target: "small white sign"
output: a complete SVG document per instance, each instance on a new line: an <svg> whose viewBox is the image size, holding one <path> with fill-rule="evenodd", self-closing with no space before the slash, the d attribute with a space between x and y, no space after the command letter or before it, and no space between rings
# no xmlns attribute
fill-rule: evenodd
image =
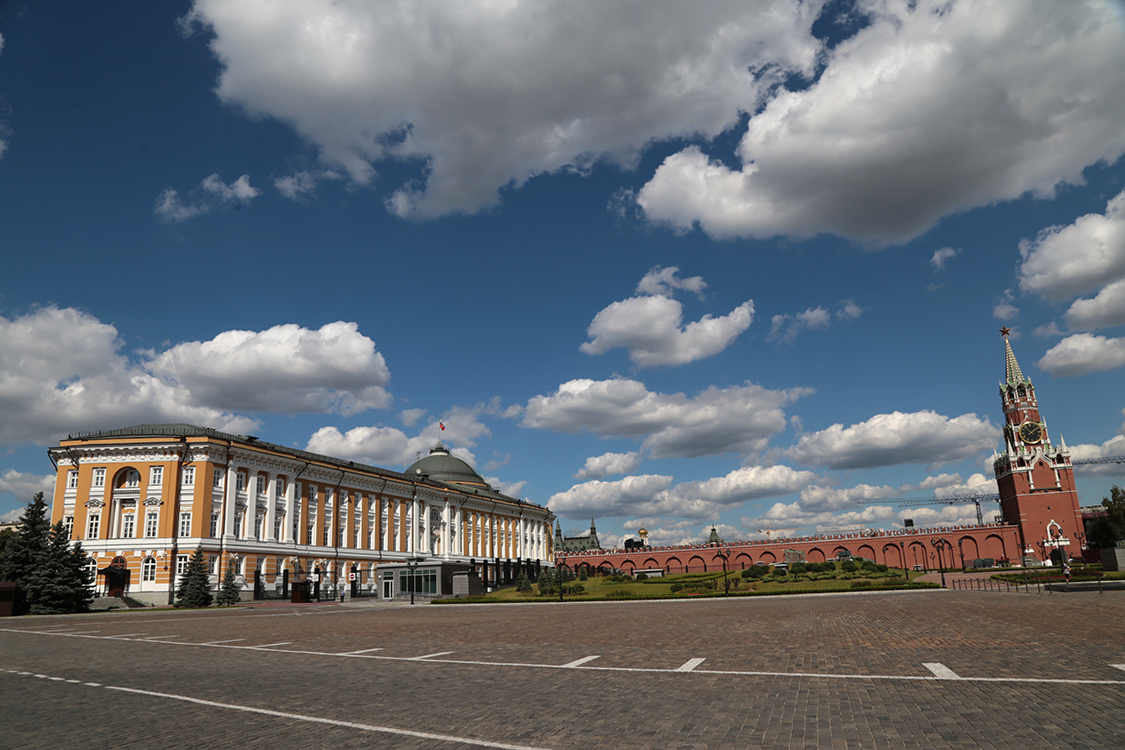
<svg viewBox="0 0 1125 750"><path fill-rule="evenodd" d="M357 578L357 574L353 572L351 572L348 577L350 582L351 581L355 581Z"/></svg>

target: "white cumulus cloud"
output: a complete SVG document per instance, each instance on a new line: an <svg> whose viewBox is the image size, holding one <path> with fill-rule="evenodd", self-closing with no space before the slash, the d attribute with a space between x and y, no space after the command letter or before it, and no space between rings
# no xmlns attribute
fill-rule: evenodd
<svg viewBox="0 0 1125 750"><path fill-rule="evenodd" d="M1064 317L1070 330L1080 331L1125 324L1125 279L1121 279L1103 287L1093 299L1082 298L1074 301Z"/></svg>
<svg viewBox="0 0 1125 750"><path fill-rule="evenodd" d="M37 475L12 469L7 469L0 476L0 492L8 492L13 494L18 501L25 503L31 500L34 495L39 492L44 493L45 498L49 504L53 495L56 478L56 474L44 475ZM11 518L0 517L0 521L14 521L23 511L22 507L10 514Z"/></svg>
<svg viewBox="0 0 1125 750"><path fill-rule="evenodd" d="M165 189L157 199L154 212L162 221L169 223L180 223L224 207L247 204L260 194L260 190L250 185L248 175L243 175L230 184L223 183L217 173L205 178L193 193L194 198L186 203L182 201L178 192L170 187Z"/></svg>
<svg viewBox="0 0 1125 750"><path fill-rule="evenodd" d="M1034 240L1025 240L1020 243L1021 262L1018 271L1021 290L1037 294L1054 301L1064 300L1125 278L1125 190L1109 200L1105 214L1086 214L1068 225L1050 227L1041 231Z"/></svg>
<svg viewBox="0 0 1125 750"><path fill-rule="evenodd" d="M628 474L634 472L641 465L641 458L638 452L617 453L609 452L598 456L587 458L584 467L573 475L576 479L584 480L589 479L597 479L616 474Z"/></svg>
<svg viewBox="0 0 1125 750"><path fill-rule="evenodd" d="M854 320L862 314L863 310L851 300L845 300L834 314L823 307L809 308L802 312L794 314L782 314L774 315L771 320L771 329L766 340L792 344L798 334L807 330L824 330L830 327L834 320Z"/></svg>
<svg viewBox="0 0 1125 750"><path fill-rule="evenodd" d="M661 475L628 476L616 481L592 480L575 486L550 498L548 504L555 512L571 517L582 515L621 516L627 515L662 516L699 520L714 518L721 512L745 502L764 498L782 496L801 489L816 480L815 474L778 465L767 467L760 466L739 468L724 476L672 485L672 477Z"/></svg>
<svg viewBox="0 0 1125 750"><path fill-rule="evenodd" d="M216 94L252 115L273 117L292 126L318 150L323 165L345 171L354 183L370 183L380 162L413 160L422 166L420 182L400 184L387 205L399 215L425 217L454 212L473 212L498 201L501 189L559 169L585 169L602 159L632 166L647 143L674 137L718 135L736 123L742 111L753 111L770 89L792 72L812 73L819 45L809 32L821 2L723 0L701 4L655 4L639 0L577 4L555 0L366 3L358 0L195 0L187 25L214 33L209 45L222 67Z"/></svg>
<svg viewBox="0 0 1125 750"><path fill-rule="evenodd" d="M771 436L787 428L784 406L811 391L802 388L774 391L752 384L723 388L712 387L691 398L682 393L666 394L651 392L639 381L621 378L600 381L581 379L564 382L555 393L529 399L522 424L527 427L571 433L589 432L606 437L644 438L642 448L655 458L678 456L692 457L733 452L747 452L764 449Z"/></svg>
<svg viewBox="0 0 1125 750"><path fill-rule="evenodd" d="M960 460L986 450L994 449L1001 436L999 428L971 413L951 418L927 410L913 413L895 412L877 415L864 422L846 427L837 423L823 430L802 436L797 444L784 451L789 458L801 464L825 466L835 469L871 468L909 463L938 464Z"/></svg>
<svg viewBox="0 0 1125 750"><path fill-rule="evenodd" d="M700 294L705 285L700 276L682 280L676 275L677 267L651 270L637 286L638 296L612 303L596 315L586 331L591 340L580 346L581 351L595 356L617 348L625 348L638 368L684 364L716 355L724 350L747 329L753 320L754 306L752 301L746 301L726 316L714 317L706 314L701 320L683 324L683 305L671 296L675 289L685 289Z"/></svg>
<svg viewBox="0 0 1125 750"><path fill-rule="evenodd" d="M732 168L694 145L668 157L635 198L649 219L685 231L697 225L713 237L836 234L881 243L902 242L920 234L951 213L1032 193L1049 197L1059 183L1081 183L1086 165L1115 161L1125 150L1125 77L1105 73L1125 69L1125 33L1111 3L1009 2L1005 0L868 0L860 5L871 24L824 54L825 69L807 90L782 91L751 117L737 152L742 168Z"/></svg>
<svg viewBox="0 0 1125 750"><path fill-rule="evenodd" d="M386 389L391 377L383 357L376 349L373 341L359 332L356 323L339 321L312 331L293 324L279 325L263 331L227 331L206 342L184 342L159 353L152 353L147 367L155 375L180 385L190 393L193 402L239 411L264 411L281 413L334 412L349 415L369 409L387 407L391 399Z"/></svg>
<svg viewBox="0 0 1125 750"><path fill-rule="evenodd" d="M1039 368L1054 375L1065 376L1074 376L1093 372L1109 370L1125 366L1125 338L1113 338L1085 333L1080 333L1068 336L1046 352L1036 364Z"/></svg>
<svg viewBox="0 0 1125 750"><path fill-rule="evenodd" d="M0 445L27 442L49 444L72 432L108 429L153 422L187 422L235 432L252 430L258 425L254 420L235 415L213 404L201 403L186 389L154 375L141 364L119 353L122 346L117 329L80 310L50 306L10 319L0 316Z"/></svg>

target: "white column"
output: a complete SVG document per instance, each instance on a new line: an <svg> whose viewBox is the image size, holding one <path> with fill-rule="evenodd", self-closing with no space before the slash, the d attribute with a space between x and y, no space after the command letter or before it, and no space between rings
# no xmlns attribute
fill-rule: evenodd
<svg viewBox="0 0 1125 750"><path fill-rule="evenodd" d="M224 537L234 537L237 499L236 481L237 467L231 465L227 466L224 488L224 513L222 521L222 533Z"/></svg>
<svg viewBox="0 0 1125 750"><path fill-rule="evenodd" d="M294 541L292 535L293 522L296 517L295 502L295 482L290 478L287 482L285 493L285 515L282 527L282 541L289 543Z"/></svg>
<svg viewBox="0 0 1125 750"><path fill-rule="evenodd" d="M277 541L274 530L276 517L276 496L275 475L268 472L266 474L266 487L267 507L264 522L263 539L267 541L273 542Z"/></svg>
<svg viewBox="0 0 1125 750"><path fill-rule="evenodd" d="M449 558L451 554L452 510L448 498L446 498L442 510L441 550L443 558Z"/></svg>

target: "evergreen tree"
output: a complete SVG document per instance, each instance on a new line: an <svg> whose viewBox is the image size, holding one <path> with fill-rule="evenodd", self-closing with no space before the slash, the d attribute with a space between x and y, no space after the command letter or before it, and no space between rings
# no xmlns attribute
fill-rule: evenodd
<svg viewBox="0 0 1125 750"><path fill-rule="evenodd" d="M532 586L526 572L521 572L516 582L516 587L517 591L526 593L532 591Z"/></svg>
<svg viewBox="0 0 1125 750"><path fill-rule="evenodd" d="M80 545L71 548L68 535L61 521L50 528L47 546L36 558L34 568L25 578L28 605L30 614L57 614L87 611L92 600L86 554Z"/></svg>
<svg viewBox="0 0 1125 750"><path fill-rule="evenodd" d="M184 607L197 608L211 606L213 598L210 589L207 567L201 547L197 547L181 577L174 607Z"/></svg>
<svg viewBox="0 0 1125 750"><path fill-rule="evenodd" d="M237 604L241 601L240 592L240 588L236 580L234 559L232 557L228 562L226 570L223 577L220 590L218 595L217 604L221 606L226 606Z"/></svg>
<svg viewBox="0 0 1125 750"><path fill-rule="evenodd" d="M1119 541L1125 540L1125 492L1115 485L1111 488L1110 497L1103 499L1102 505L1105 509L1105 513L1090 520L1088 546L1093 549L1111 548Z"/></svg>
<svg viewBox="0 0 1125 750"><path fill-rule="evenodd" d="M35 494L18 521L18 529L15 537L9 539L0 562L0 580L22 581L34 570L36 558L47 549L50 524L47 514L47 506L42 492Z"/></svg>

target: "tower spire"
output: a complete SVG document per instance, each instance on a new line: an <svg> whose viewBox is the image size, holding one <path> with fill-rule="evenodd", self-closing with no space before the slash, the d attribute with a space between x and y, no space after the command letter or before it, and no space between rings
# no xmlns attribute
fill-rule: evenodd
<svg viewBox="0 0 1125 750"><path fill-rule="evenodd" d="M1009 342L1010 329L1006 327L1001 327L1000 331L1005 340L1005 346L1006 382L1013 385L1027 381L1020 368Z"/></svg>

